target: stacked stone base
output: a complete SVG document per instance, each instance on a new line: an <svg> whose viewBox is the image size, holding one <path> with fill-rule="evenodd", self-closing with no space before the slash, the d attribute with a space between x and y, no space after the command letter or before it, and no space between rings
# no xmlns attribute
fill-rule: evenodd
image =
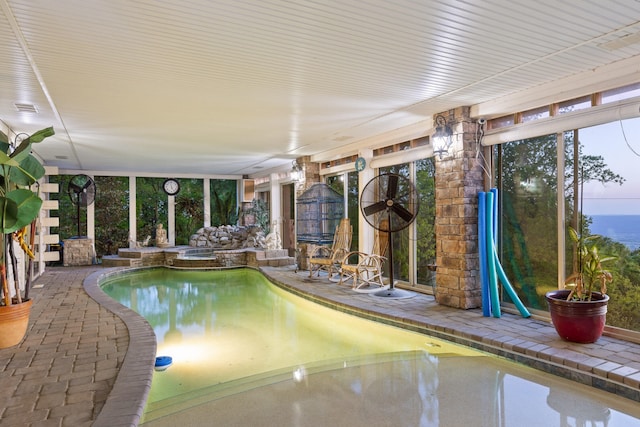
<svg viewBox="0 0 640 427"><path fill-rule="evenodd" d="M63 265L66 266L81 266L92 265L94 261L94 252L92 239L86 238L76 238L74 239L70 239L64 240Z"/></svg>
<svg viewBox="0 0 640 427"><path fill-rule="evenodd" d="M105 267L125 266L130 267L157 266L171 266L179 268L219 268L245 266L257 268L267 266L277 267L295 265L295 258L289 257L286 249L275 250L257 249L253 248L230 250L213 250L210 257L189 257L188 253L191 248L187 246L170 248L152 248L120 249L117 256L104 256L101 263Z"/></svg>

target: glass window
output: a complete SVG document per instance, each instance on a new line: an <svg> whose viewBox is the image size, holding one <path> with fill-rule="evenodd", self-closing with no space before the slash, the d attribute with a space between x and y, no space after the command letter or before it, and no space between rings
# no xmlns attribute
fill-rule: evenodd
<svg viewBox="0 0 640 427"><path fill-rule="evenodd" d="M558 104L558 114L562 114L583 109L589 108L592 106L591 101L591 96L586 96L578 98L562 102Z"/></svg>
<svg viewBox="0 0 640 427"><path fill-rule="evenodd" d="M420 200L419 212L415 222L417 229L417 284L432 287L435 283L435 263L436 255L435 232L435 167L434 158L420 160L415 162L416 170L416 179L415 184Z"/></svg>
<svg viewBox="0 0 640 427"><path fill-rule="evenodd" d="M602 92L602 103L609 103L622 100L634 97L640 96L640 82L635 84Z"/></svg>
<svg viewBox="0 0 640 427"><path fill-rule="evenodd" d="M104 255L108 255L117 254L119 248L129 248L129 177L102 176L95 176L96 189L95 210L95 248L97 257L100 258Z"/></svg>
<svg viewBox="0 0 640 427"><path fill-rule="evenodd" d="M522 113L522 122L524 123L544 118L549 117L549 108L546 106L526 111Z"/></svg>
<svg viewBox="0 0 640 427"><path fill-rule="evenodd" d="M330 176L326 178L326 184L334 190L340 195L344 195L344 183L343 179L344 179L342 174L338 175L336 175Z"/></svg>
<svg viewBox="0 0 640 427"><path fill-rule="evenodd" d="M347 216L350 220L353 232L352 237L351 250L355 251L359 250L359 199L358 176L358 172L348 172L348 173L327 177L326 182L331 188L341 195L346 196L347 210ZM347 195L344 194L345 190L344 181L346 175L347 179ZM356 257L355 257L349 261L356 262Z"/></svg>
<svg viewBox="0 0 640 427"><path fill-rule="evenodd" d="M203 179L180 179L180 191L175 198L175 245L188 245L190 236L203 226L204 222L203 191ZM234 201L232 208L235 207L235 198Z"/></svg>
<svg viewBox="0 0 640 427"><path fill-rule="evenodd" d="M354 171L347 174L348 178L347 195L347 213L353 228L352 245L352 250L357 250L359 247L359 214L359 173Z"/></svg>
<svg viewBox="0 0 640 427"><path fill-rule="evenodd" d="M514 289L525 306L538 309L545 309L544 293L557 288L557 197L556 134L502 144L496 148L501 172L496 174L498 181L499 221L498 246L501 263ZM508 296L504 295L504 299L508 302Z"/></svg>
<svg viewBox="0 0 640 427"><path fill-rule="evenodd" d="M616 256L616 261L607 263L607 268L613 273L613 282L608 285L607 292L610 298L606 324L640 332L640 249L640 174L637 169L640 162L640 142L637 137L640 133L640 118L629 120L619 121L579 130L579 147L578 212L584 230L588 233L603 236L598 242L600 254ZM570 271L570 258L567 262Z"/></svg>
<svg viewBox="0 0 640 427"><path fill-rule="evenodd" d="M499 128L511 126L515 124L515 119L514 115L509 115L507 116L500 117L490 120L489 123L489 129L497 129Z"/></svg>
<svg viewBox="0 0 640 427"><path fill-rule="evenodd" d="M212 179L210 182L211 218L211 226L230 225L235 225L238 221L237 190L237 180ZM194 207L198 204L202 207L202 190L198 191L196 190L193 196L197 195L200 199L198 202L194 201ZM200 228L204 222L203 218L198 224ZM200 189L202 189L202 180L197 180L200 184Z"/></svg>
<svg viewBox="0 0 640 427"><path fill-rule="evenodd" d="M168 230L168 212L167 208L168 198L162 187L164 180L163 178L136 177L136 187L137 193L136 197L137 237L137 241L143 241L149 236L155 240L155 232L157 224L162 223L164 228Z"/></svg>
<svg viewBox="0 0 640 427"><path fill-rule="evenodd" d="M410 281L409 266L410 237L409 228L404 228L403 230L393 233L393 264L395 280L405 281L406 282ZM405 163L388 167L380 168L379 171L380 174L387 173L394 173L410 179L410 169L408 163ZM388 273L388 266L385 266L385 269ZM387 256L389 255L387 251Z"/></svg>

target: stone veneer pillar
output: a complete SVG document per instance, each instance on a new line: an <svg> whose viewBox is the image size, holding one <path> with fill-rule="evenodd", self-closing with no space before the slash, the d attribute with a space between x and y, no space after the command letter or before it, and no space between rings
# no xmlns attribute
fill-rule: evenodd
<svg viewBox="0 0 640 427"><path fill-rule="evenodd" d="M476 148L475 135L477 123L469 118L469 107L461 107L442 113L453 130L453 142L448 155L440 159L436 156L435 186L436 190L436 218L435 222L436 244L436 301L440 304L458 308L467 309L480 307L482 303L479 272L477 201L478 193L484 190L484 174L480 163L476 158Z"/></svg>
<svg viewBox="0 0 640 427"><path fill-rule="evenodd" d="M302 172L300 180L295 184L296 198L298 197L314 184L321 182L320 179L320 163L311 162L310 156L303 156L296 159L297 164L302 167Z"/></svg>

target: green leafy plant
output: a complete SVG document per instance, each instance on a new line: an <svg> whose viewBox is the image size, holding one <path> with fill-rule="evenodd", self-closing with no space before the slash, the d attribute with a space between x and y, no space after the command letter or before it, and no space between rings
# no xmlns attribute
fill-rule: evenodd
<svg viewBox="0 0 640 427"><path fill-rule="evenodd" d="M612 273L603 267L603 263L617 259L612 256L602 256L595 242L601 237L598 235L590 235L586 236L581 233L579 234L574 228L569 227L569 236L574 243L576 257L575 272L565 279L565 287L570 287L571 291L567 297L567 301L592 301L592 296L594 291L605 295L607 291L607 284L612 282L613 278Z"/></svg>
<svg viewBox="0 0 640 427"><path fill-rule="evenodd" d="M44 176L45 169L31 153L32 144L41 142L46 138L55 134L53 128L49 127L41 130L22 140L18 146L14 147L4 135L0 135L0 231L2 238L0 245L0 271L1 291L0 305L8 306L12 304L7 277L7 254L11 260L14 272L13 277L17 277L17 266L12 248L11 239L15 238L28 255L32 256L31 250L24 241L25 228L34 222L38 215L43 202L36 191L32 190L31 186ZM22 299L18 281L14 279L15 293L14 302L21 303ZM25 286L26 299L28 296L28 286Z"/></svg>

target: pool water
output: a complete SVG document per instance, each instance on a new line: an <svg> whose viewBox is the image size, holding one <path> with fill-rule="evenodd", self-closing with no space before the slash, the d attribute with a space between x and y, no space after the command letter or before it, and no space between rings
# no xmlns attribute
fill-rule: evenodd
<svg viewBox="0 0 640 427"><path fill-rule="evenodd" d="M255 270L191 271L164 269L149 269L126 274L104 283L103 290L113 298L144 316L153 327L157 337L158 355L172 356L174 364L165 371L155 373L143 420L144 426L193 425L255 426L260 425L298 426L325 425L373 426L380 425L435 426L481 425L492 426L554 426L575 425L640 426L638 404L572 382L541 373L502 359L424 335L342 313L295 296L270 283L264 276Z"/></svg>

